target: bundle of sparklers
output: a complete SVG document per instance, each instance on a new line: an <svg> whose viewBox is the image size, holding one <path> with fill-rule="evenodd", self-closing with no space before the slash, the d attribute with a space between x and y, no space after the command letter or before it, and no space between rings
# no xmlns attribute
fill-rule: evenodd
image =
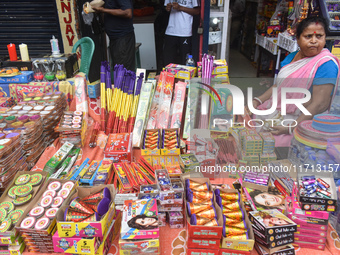
<svg viewBox="0 0 340 255"><path fill-rule="evenodd" d="M116 65L113 70L114 80L114 84L111 83L110 65L106 62L102 62L101 67L101 130L107 134L112 133L123 133L132 132L135 120L141 87L143 82L144 75L142 72L136 81L136 74L132 71L127 70L121 65Z"/></svg>
<svg viewBox="0 0 340 255"><path fill-rule="evenodd" d="M206 88L208 91L202 94L201 101L201 114L199 124L199 128L202 129L207 129L209 124L210 101L210 96L207 94L211 92L209 88L207 86ZM211 81L212 72L213 70L214 56L210 56L210 55L205 54L202 58L202 81L203 85L205 84L210 85Z"/></svg>

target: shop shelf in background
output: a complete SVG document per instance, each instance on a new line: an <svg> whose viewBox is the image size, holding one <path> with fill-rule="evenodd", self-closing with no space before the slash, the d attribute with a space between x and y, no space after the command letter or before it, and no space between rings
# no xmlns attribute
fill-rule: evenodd
<svg viewBox="0 0 340 255"><path fill-rule="evenodd" d="M216 31L212 32L209 32L209 45L221 43L222 41L222 31Z"/></svg>
<svg viewBox="0 0 340 255"><path fill-rule="evenodd" d="M265 38L265 43L264 48L268 51L272 53L273 55L277 55L278 51L277 38Z"/></svg>
<svg viewBox="0 0 340 255"><path fill-rule="evenodd" d="M290 52L293 52L299 49L297 42L291 38L290 38L282 33L279 33L278 38L278 43L277 43L279 47L284 49Z"/></svg>

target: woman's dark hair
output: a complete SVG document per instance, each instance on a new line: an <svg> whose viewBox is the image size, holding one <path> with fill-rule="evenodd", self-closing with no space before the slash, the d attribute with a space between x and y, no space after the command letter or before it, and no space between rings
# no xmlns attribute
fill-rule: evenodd
<svg viewBox="0 0 340 255"><path fill-rule="evenodd" d="M135 124L136 127L138 123L140 123L140 127L139 125L137 132L139 134L141 134L141 131L143 127L142 123L143 125L143 120L141 119L139 119Z"/></svg>
<svg viewBox="0 0 340 255"><path fill-rule="evenodd" d="M266 212L260 211L259 214L263 220L268 219L270 220L271 218L275 218ZM281 226L281 224L272 224L275 226ZM288 223L287 224L287 225L290 224L287 220L283 219L281 220L283 220Z"/></svg>
<svg viewBox="0 0 340 255"><path fill-rule="evenodd" d="M136 222L137 219L154 218L157 222L158 220L158 218L156 217L149 217L144 214L140 215L137 215L129 220L127 223L130 228L134 228L138 229L147 230L151 229L158 228L158 226L144 226L137 223Z"/></svg>
<svg viewBox="0 0 340 255"><path fill-rule="evenodd" d="M311 16L307 18L302 20L302 21L297 24L296 33L296 37L299 38L303 32L310 24L314 23L322 25L325 31L326 34L327 32L327 21L322 17L315 16Z"/></svg>
<svg viewBox="0 0 340 255"><path fill-rule="evenodd" d="M266 192L258 190L252 190L249 194L253 201L256 207L262 208L265 209L273 209L273 207L272 206L268 206L260 204L254 199L255 197L256 196L263 193L267 193L273 195L277 195L282 196L282 195L277 189L273 188L268 188L268 192Z"/></svg>

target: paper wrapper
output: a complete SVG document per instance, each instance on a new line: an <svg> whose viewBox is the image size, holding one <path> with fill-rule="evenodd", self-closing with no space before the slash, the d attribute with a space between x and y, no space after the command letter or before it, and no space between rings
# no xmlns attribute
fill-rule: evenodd
<svg viewBox="0 0 340 255"><path fill-rule="evenodd" d="M78 222L90 216L89 214L84 213L80 213L70 209L71 208L67 208L65 211L64 218L65 221L69 221Z"/></svg>
<svg viewBox="0 0 340 255"><path fill-rule="evenodd" d="M223 231L223 235L226 237L233 236L243 235L247 233L248 230L246 229L242 229L234 227L228 226L226 226Z"/></svg>
<svg viewBox="0 0 340 255"><path fill-rule="evenodd" d="M87 218L86 218L82 220L78 222L80 222L84 223L85 222L94 222L99 220L99 217L97 213L96 213L94 214L93 214Z"/></svg>
<svg viewBox="0 0 340 255"><path fill-rule="evenodd" d="M206 226L219 226L218 222L217 221L215 217L214 219L203 225Z"/></svg>
<svg viewBox="0 0 340 255"><path fill-rule="evenodd" d="M236 202L224 205L223 206L223 214L226 213L234 211L239 211L240 209L239 201L238 203L236 200Z"/></svg>
<svg viewBox="0 0 340 255"><path fill-rule="evenodd" d="M74 208L81 211L81 212L89 214L93 214L95 212L84 203L79 200L79 197L77 197L71 201L70 206L72 208Z"/></svg>
<svg viewBox="0 0 340 255"><path fill-rule="evenodd" d="M209 200L213 199L213 192L211 191L192 191L189 189L187 189L187 198L189 202L191 202L193 201L193 197L195 197L199 198L203 200Z"/></svg>
<svg viewBox="0 0 340 255"><path fill-rule="evenodd" d="M193 215L191 214L196 214L202 211L209 209L211 206L211 204L195 204L187 202L187 208L189 216Z"/></svg>
<svg viewBox="0 0 340 255"><path fill-rule="evenodd" d="M186 181L186 185L187 189L190 189L196 191L208 191L209 189L208 183L206 182L203 184L197 183L188 179Z"/></svg>
<svg viewBox="0 0 340 255"><path fill-rule="evenodd" d="M111 199L111 197L110 192L108 188L104 188L101 192L96 193L83 198L80 200L86 203L97 203L97 202L105 197Z"/></svg>
<svg viewBox="0 0 340 255"><path fill-rule="evenodd" d="M244 219L244 213L241 209L240 211L230 212L223 213L223 214L226 218L230 218L231 219L240 221Z"/></svg>
<svg viewBox="0 0 340 255"><path fill-rule="evenodd" d="M229 218L226 218L223 214L224 221L224 225L231 225L236 224L240 222L241 221L233 219Z"/></svg>
<svg viewBox="0 0 340 255"><path fill-rule="evenodd" d="M195 225L203 225L211 221L211 219L198 216L195 215L197 214L193 214L191 215L190 224Z"/></svg>
<svg viewBox="0 0 340 255"><path fill-rule="evenodd" d="M240 194L238 193L224 193L218 189L215 190L215 195L218 196L220 196L223 200L230 201L229 203L233 201L239 201L240 199Z"/></svg>
<svg viewBox="0 0 340 255"><path fill-rule="evenodd" d="M248 238L248 233L246 233L244 234L232 236L228 236L227 238L238 240L247 240Z"/></svg>
<svg viewBox="0 0 340 255"><path fill-rule="evenodd" d="M209 210L205 210L198 213L195 215L202 217L212 219L216 217L216 211L213 205Z"/></svg>
<svg viewBox="0 0 340 255"><path fill-rule="evenodd" d="M231 224L226 225L233 228L237 228L247 230L246 224L244 220L242 221L241 221L237 223Z"/></svg>

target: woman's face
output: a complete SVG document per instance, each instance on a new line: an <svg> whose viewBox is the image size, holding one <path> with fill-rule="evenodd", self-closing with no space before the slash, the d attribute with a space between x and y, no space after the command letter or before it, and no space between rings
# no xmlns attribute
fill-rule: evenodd
<svg viewBox="0 0 340 255"><path fill-rule="evenodd" d="M147 226L145 227L152 226L157 226L158 223L156 219L154 218L146 218L142 219L138 219L137 218L136 223L142 226Z"/></svg>
<svg viewBox="0 0 340 255"><path fill-rule="evenodd" d="M290 224L288 222L280 218L274 217L271 218L267 219L264 219L264 223L268 226L270 225L274 225L278 226Z"/></svg>
<svg viewBox="0 0 340 255"><path fill-rule="evenodd" d="M304 29L304 30L300 36L297 40L297 42L304 57L312 57L317 55L321 52L324 47L326 43L326 34L324 28L321 24L313 23L311 23L308 27Z"/></svg>
<svg viewBox="0 0 340 255"><path fill-rule="evenodd" d="M282 197L275 195L274 195L267 193L260 193L260 194L254 197L255 201L260 204L265 206L269 206L273 207L278 206L283 204L283 200Z"/></svg>

